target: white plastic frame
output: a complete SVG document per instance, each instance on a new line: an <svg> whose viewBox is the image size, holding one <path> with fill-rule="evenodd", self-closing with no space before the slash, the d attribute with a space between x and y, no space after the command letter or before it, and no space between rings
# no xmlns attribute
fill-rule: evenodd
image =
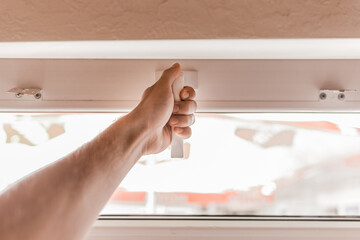
<svg viewBox="0 0 360 240"><path fill-rule="evenodd" d="M360 112L360 97L356 92L360 90L360 39L319 39L285 40L189 40L167 41L111 41L87 42L0 43L0 112L125 112L131 110L138 102L144 89L153 83L156 70L164 69L172 64L175 60L181 64L184 70L198 70L199 86L197 99L200 112ZM108 220L103 219L96 222L87 239L93 240L102 239L108 240L117 239L243 239L357 239L360 233L360 224L357 218L332 219L306 218L216 218L206 217L186 219L182 217L169 219L149 218L132 219L128 218ZM14 87L23 88L42 88L42 98L36 101L32 99L19 99L4 92ZM321 90L350 91L355 94L347 96L345 101L322 101L319 97Z"/></svg>
<svg viewBox="0 0 360 240"><path fill-rule="evenodd" d="M311 240L326 239L358 239L360 232L360 222L355 218L342 218L335 219L331 218L299 217L255 217L251 218L247 217L212 217L193 217L121 217L107 218L96 221L88 235L87 240L106 240L125 239L148 240L158 239L179 240L204 240L206 239L243 240L251 239L256 240L272 240L283 239L298 240L307 239Z"/></svg>
<svg viewBox="0 0 360 240"><path fill-rule="evenodd" d="M328 112L358 112L360 108L360 60L356 59L349 60L341 59L275 60L222 60L178 60L184 70L196 70L198 74L198 84L197 99L199 112ZM5 112L125 112L131 110L139 101L143 91L155 81L154 76L157 70L164 69L172 64L175 60L115 60L93 59L0 59L0 111ZM39 100L32 98L28 99L18 98L6 92L13 87L20 88L42 88L42 96ZM319 96L322 90L344 91L348 94L344 101L322 101Z"/></svg>
<svg viewBox="0 0 360 240"><path fill-rule="evenodd" d="M43 42L0 42L0 58L36 59L360 59L360 38L339 39L221 39L201 40L197 39L181 40L131 40L109 41L77 41Z"/></svg>

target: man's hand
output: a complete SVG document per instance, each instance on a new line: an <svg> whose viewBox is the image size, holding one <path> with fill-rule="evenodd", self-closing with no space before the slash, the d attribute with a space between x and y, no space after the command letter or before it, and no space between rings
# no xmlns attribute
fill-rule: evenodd
<svg viewBox="0 0 360 240"><path fill-rule="evenodd" d="M145 128L147 133L147 139L143 150L144 154L152 154L160 152L167 148L171 142L172 132L172 127L174 127L174 132L185 139L191 136L191 129L189 126L193 124L195 120L194 113L196 110L196 103L193 99L195 98L195 92L193 88L185 86L180 93L181 102L174 102L174 97L172 91L172 85L176 78L180 77L180 65L176 62L172 67L164 71L160 79L152 86L145 90L141 101L135 109L130 114L134 115L136 119L142 119L142 124Z"/></svg>

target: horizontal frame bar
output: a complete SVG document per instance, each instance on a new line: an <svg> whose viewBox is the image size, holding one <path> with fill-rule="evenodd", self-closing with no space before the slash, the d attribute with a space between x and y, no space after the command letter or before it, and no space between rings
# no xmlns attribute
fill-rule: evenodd
<svg viewBox="0 0 360 240"><path fill-rule="evenodd" d="M197 101L199 110L196 112L202 112L207 113L211 112L216 113L228 113L251 112L255 113L270 112L304 112L360 112L360 101L346 102L342 102L337 104L318 101ZM67 101L28 101L4 100L0 102L0 112L45 112L43 113L50 112L96 112L102 113L130 112L138 103L138 101L90 101L69 100Z"/></svg>
<svg viewBox="0 0 360 240"><path fill-rule="evenodd" d="M139 219L139 217L121 217L117 219L107 220L101 219L96 221L88 235L87 240L101 240L126 239L147 240L152 239L183 240L187 239L206 240L210 239L241 240L249 239L258 240L292 239L296 240L305 239L315 240L322 239L331 239L335 240L339 239L358 239L360 232L360 222L356 219L353 221L346 220L328 221L324 219L308 218L307 220L284 217L262 218L246 218L239 217L235 218L213 217L195 217L191 218L187 217L170 217L162 219L151 216L146 219Z"/></svg>
<svg viewBox="0 0 360 240"><path fill-rule="evenodd" d="M0 42L0 58L22 58L55 59L360 59L360 38L334 39L323 39L238 39L180 40L128 40L106 41L65 41L43 42Z"/></svg>

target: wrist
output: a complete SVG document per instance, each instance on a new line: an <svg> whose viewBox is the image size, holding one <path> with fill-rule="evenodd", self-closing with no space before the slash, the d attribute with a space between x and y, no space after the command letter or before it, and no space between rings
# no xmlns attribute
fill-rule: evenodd
<svg viewBox="0 0 360 240"><path fill-rule="evenodd" d="M149 138L150 132L149 126L146 120L137 110L138 109L135 109L126 115L121 119L119 120L122 120L124 125L127 130L129 137L129 143L133 146L140 149L141 155L141 156L145 154L147 150L147 143Z"/></svg>

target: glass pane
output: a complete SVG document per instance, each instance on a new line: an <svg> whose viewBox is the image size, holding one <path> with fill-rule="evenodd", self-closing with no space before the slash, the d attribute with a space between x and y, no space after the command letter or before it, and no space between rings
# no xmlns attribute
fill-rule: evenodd
<svg viewBox="0 0 360 240"><path fill-rule="evenodd" d="M159 154L142 157L117 189L101 214L132 214L233 215L360 215L360 114L350 113L321 114L317 113L253 113L249 114L197 114L197 120L193 127L193 136L185 142L185 159L170 159L170 148ZM92 138L122 115L120 114L0 114L0 191L24 175L58 159Z"/></svg>

